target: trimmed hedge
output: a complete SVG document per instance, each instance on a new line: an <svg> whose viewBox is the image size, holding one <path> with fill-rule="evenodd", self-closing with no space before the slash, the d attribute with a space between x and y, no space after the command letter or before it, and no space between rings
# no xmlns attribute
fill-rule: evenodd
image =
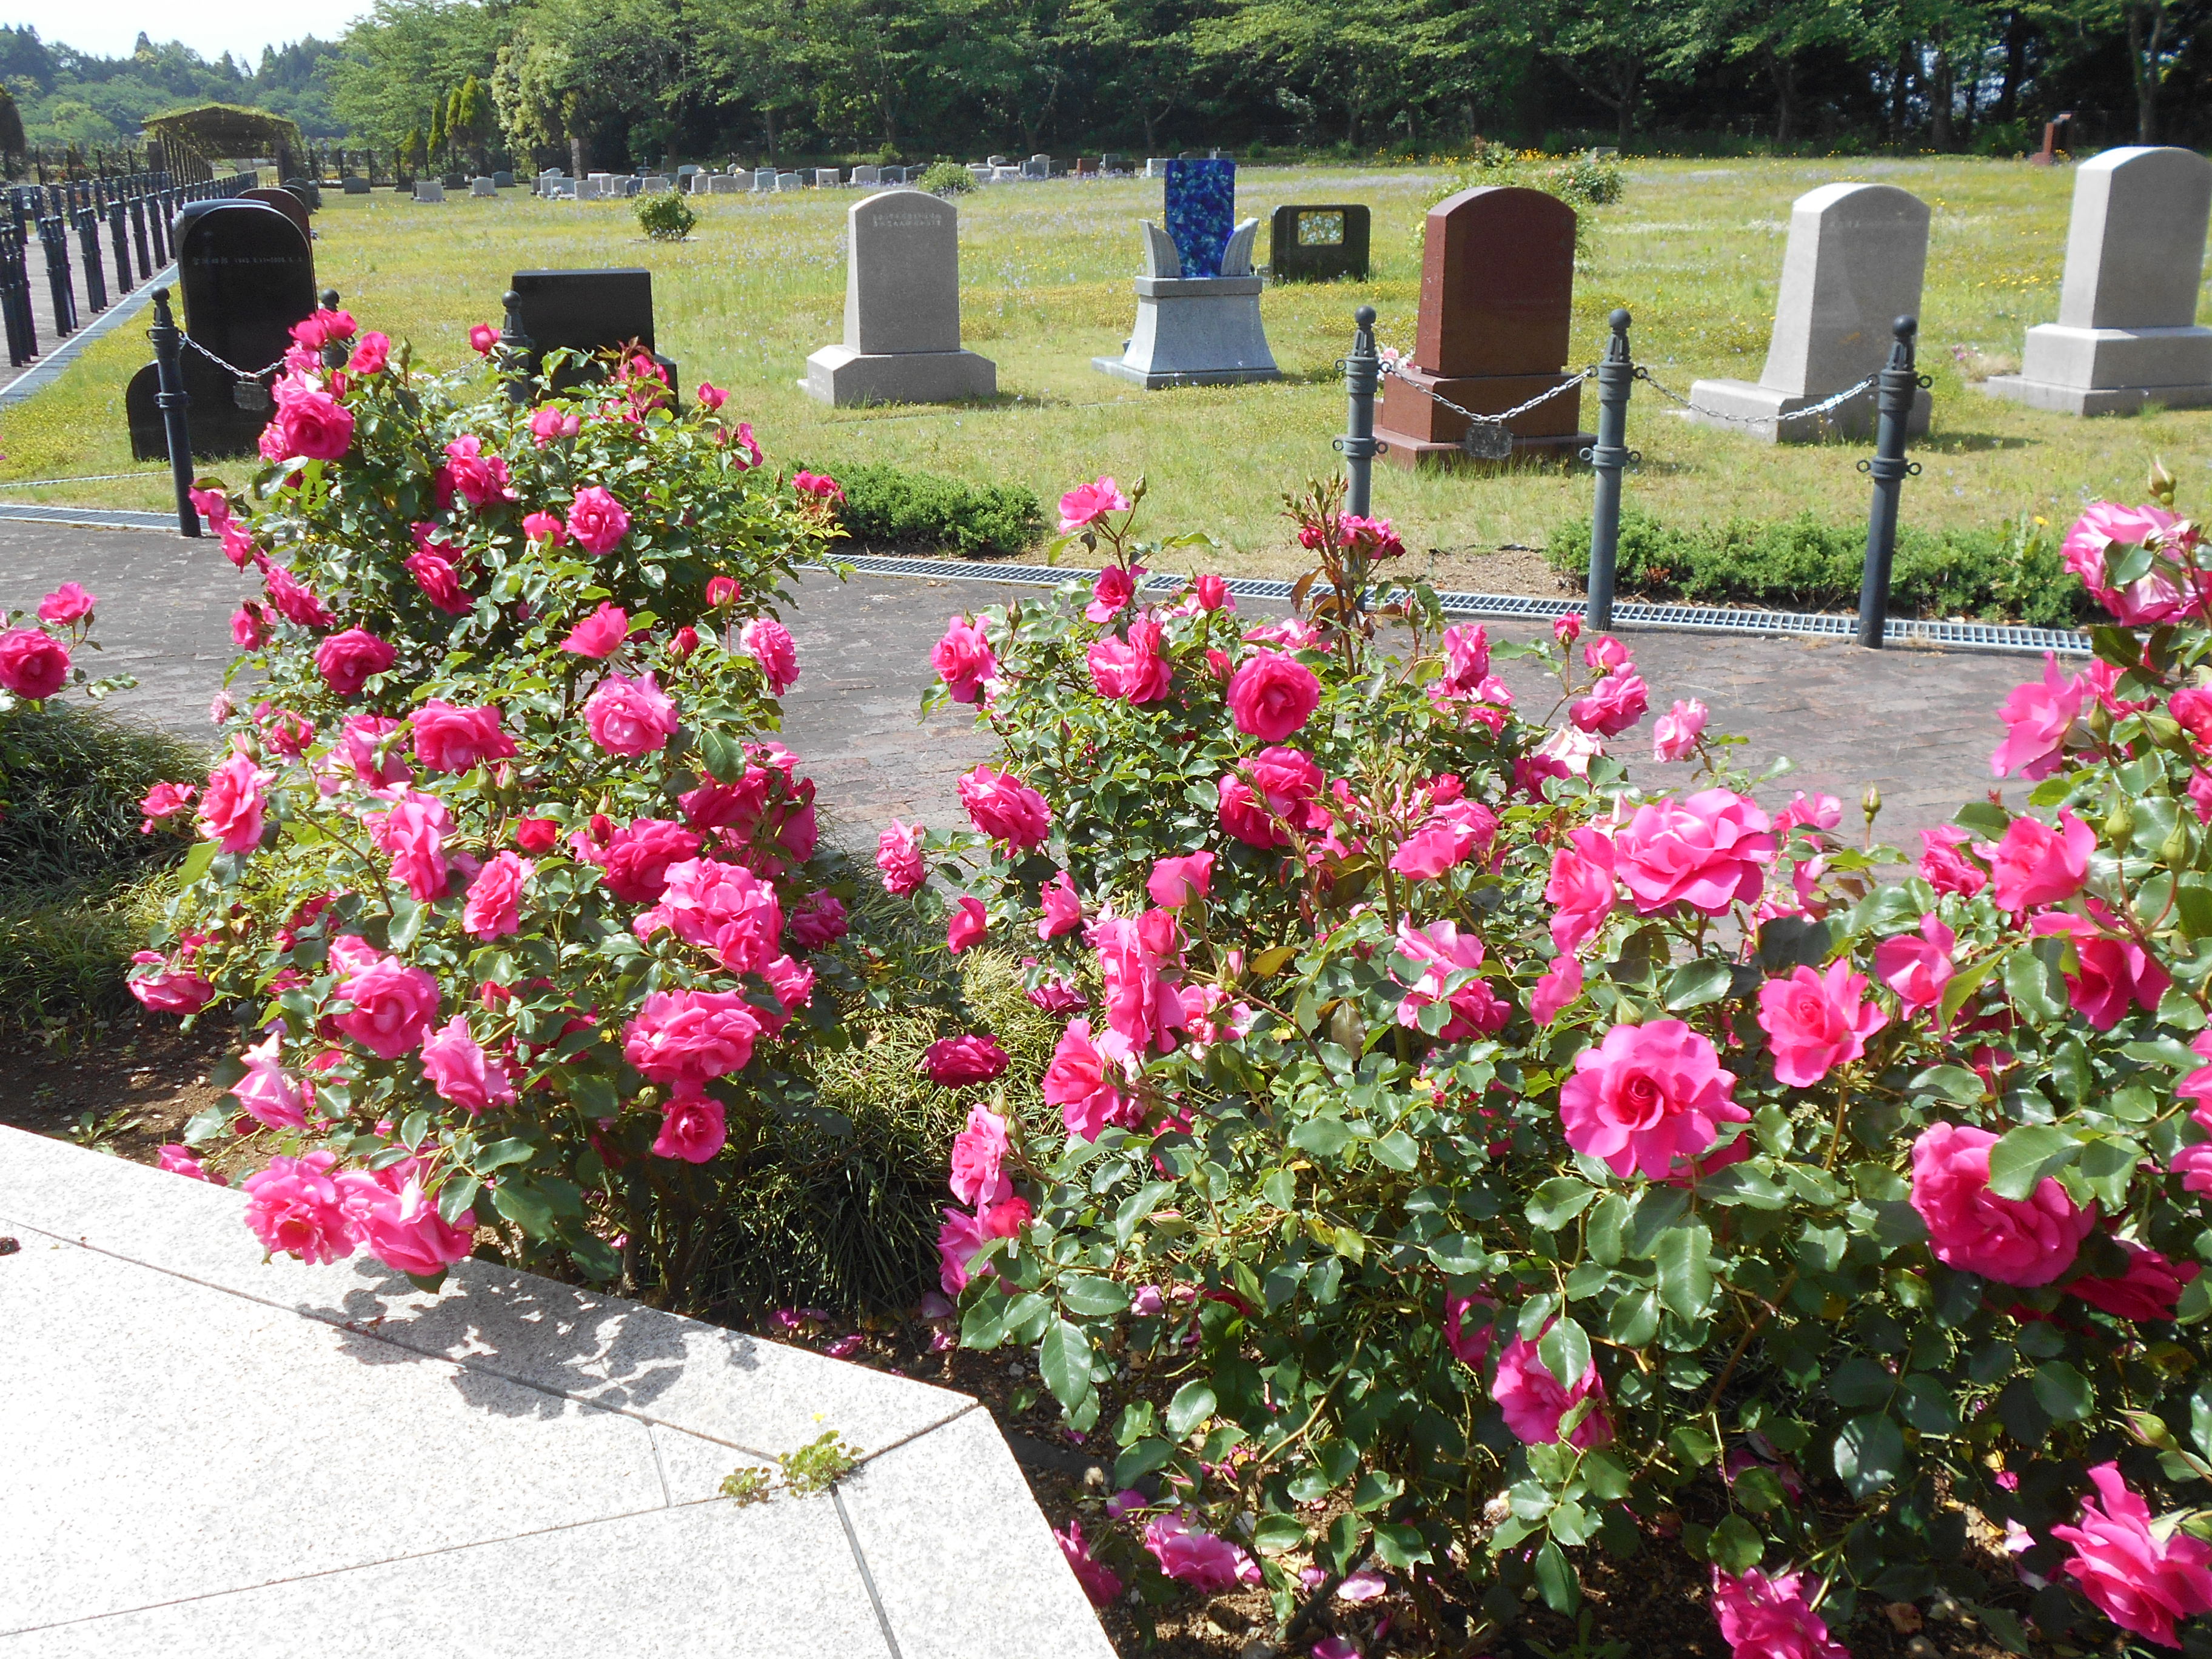
<svg viewBox="0 0 2212 1659"><path fill-rule="evenodd" d="M932 474L874 464L831 471L846 494L838 519L852 538L863 542L919 544L957 550L963 557L1010 556L1024 552L1042 538L1046 526L1042 505L1033 492L1019 485L972 485Z"/></svg>
<svg viewBox="0 0 2212 1659"><path fill-rule="evenodd" d="M1683 527L1669 526L1632 509L1623 512L1615 579L1620 593L1807 611L1855 610L1863 564L1865 526L1826 524L1807 513L1788 520ZM1893 614L2052 627L2069 627L2090 619L2096 608L2079 580L2063 566L2057 538L2043 527L2027 523L1995 530L1925 530L1901 526L1893 573ZM1544 556L1553 568L1579 587L1587 576L1590 523L1583 517L1562 526L1547 540Z"/></svg>

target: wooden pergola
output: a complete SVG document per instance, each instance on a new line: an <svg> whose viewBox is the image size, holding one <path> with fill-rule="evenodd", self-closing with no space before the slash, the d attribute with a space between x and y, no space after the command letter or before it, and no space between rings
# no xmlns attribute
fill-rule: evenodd
<svg viewBox="0 0 2212 1659"><path fill-rule="evenodd" d="M168 169L179 182L197 182L214 178L218 161L271 155L281 179L296 172L295 157L304 157L307 149L300 130L292 119L265 112L219 103L210 103L149 116L142 123L145 139L162 145Z"/></svg>

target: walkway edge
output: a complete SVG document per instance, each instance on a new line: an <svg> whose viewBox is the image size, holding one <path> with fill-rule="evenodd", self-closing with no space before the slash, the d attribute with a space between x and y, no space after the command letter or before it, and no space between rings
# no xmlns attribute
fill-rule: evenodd
<svg viewBox="0 0 2212 1659"><path fill-rule="evenodd" d="M0 390L0 408L23 400L50 385L88 345L124 324L150 303L154 289L175 283L178 267L173 263L149 278L69 336Z"/></svg>

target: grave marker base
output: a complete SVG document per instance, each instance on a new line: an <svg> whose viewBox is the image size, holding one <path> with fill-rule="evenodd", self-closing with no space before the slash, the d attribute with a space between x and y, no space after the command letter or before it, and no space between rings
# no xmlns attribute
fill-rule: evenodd
<svg viewBox="0 0 2212 1659"><path fill-rule="evenodd" d="M1689 392L1692 404L1735 419L1708 418L1692 410L1682 411L1682 419L1768 443L1808 443L1837 437L1865 439L1874 433L1877 416L1873 387L1820 416L1784 422L1777 418L1824 401L1832 392L1794 394L1763 384L1737 380L1717 379L1694 380ZM1916 394L1907 435L1923 436L1929 429L1932 396L1924 387Z"/></svg>
<svg viewBox="0 0 2212 1659"><path fill-rule="evenodd" d="M1424 387L1481 416L1500 414L1574 378L1563 373L1443 378L1406 364L1395 371L1384 384L1374 434L1385 456L1403 467L1476 462L1461 443L1468 424L1466 419L1416 387ZM1595 435L1579 429L1580 390L1556 396L1510 422L1514 454L1574 451L1595 444Z"/></svg>
<svg viewBox="0 0 2212 1659"><path fill-rule="evenodd" d="M2080 416L2136 412L2152 402L2175 408L2212 405L2212 329L2202 327L2089 328L2052 324L2029 329L2020 374L1991 378L1979 385L1984 393L2042 409Z"/></svg>
<svg viewBox="0 0 2212 1659"><path fill-rule="evenodd" d="M936 403L996 395L996 363L971 351L865 354L840 343L821 349L808 357L808 376L798 383L811 397L836 407L884 403Z"/></svg>
<svg viewBox="0 0 2212 1659"><path fill-rule="evenodd" d="M1139 307L1135 326L1121 358L1093 357L1093 368L1152 389L1192 384L1236 384L1281 379L1265 336L1258 303L1264 281L1256 276L1192 278L1139 276L1134 282Z"/></svg>

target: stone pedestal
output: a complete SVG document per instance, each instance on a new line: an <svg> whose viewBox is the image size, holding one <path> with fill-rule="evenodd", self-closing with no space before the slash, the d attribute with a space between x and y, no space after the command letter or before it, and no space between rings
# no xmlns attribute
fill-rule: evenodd
<svg viewBox="0 0 2212 1659"><path fill-rule="evenodd" d="M1402 466L1414 466L1468 459L1461 441L1469 422L1415 387L1424 387L1479 415L1498 415L1573 378L1564 374L1444 378L1409 366L1386 379L1376 422L1377 434L1386 441L1388 459ZM1510 422L1514 449L1540 453L1577 451L1594 443L1595 437L1580 428L1580 389L1555 397Z"/></svg>
<svg viewBox="0 0 2212 1659"><path fill-rule="evenodd" d="M896 188L869 196L848 210L848 272L844 342L812 353L803 386L811 396L836 406L895 402L923 403L990 397L996 393L995 363L960 346L957 211L951 203L919 191Z"/></svg>
<svg viewBox="0 0 2212 1659"><path fill-rule="evenodd" d="M2136 412L2148 404L2182 408L2212 404L2212 331L2195 324L2208 218L2212 216L2212 162L2193 151L2169 147L2130 147L2105 152L2078 167L2057 322L2029 329L2020 374L1992 378L1980 385L1984 393L2075 416Z"/></svg>
<svg viewBox="0 0 2212 1659"><path fill-rule="evenodd" d="M1881 368L1888 360L1896 317L1919 314L1930 210L1919 199L1893 185L1834 183L1808 192L1795 201L1770 350L1759 380L1699 380L1690 388L1692 404L1735 420L1710 419L1692 410L1686 418L1768 442L1815 441L1827 437L1869 435L1877 417L1874 387L1822 416L1784 423L1776 417L1818 404ZM1908 430L1916 436L1927 431L1931 401L1924 390L1917 394Z"/></svg>
<svg viewBox="0 0 2212 1659"><path fill-rule="evenodd" d="M1135 279L1138 313L1134 328L1121 357L1093 357L1093 368L1153 390L1176 386L1255 382L1281 378L1264 333L1258 301L1265 283L1250 270L1250 255L1258 221L1248 220L1237 226L1219 254L1220 276L1180 276L1183 257L1168 234L1149 222L1143 225L1147 270Z"/></svg>

